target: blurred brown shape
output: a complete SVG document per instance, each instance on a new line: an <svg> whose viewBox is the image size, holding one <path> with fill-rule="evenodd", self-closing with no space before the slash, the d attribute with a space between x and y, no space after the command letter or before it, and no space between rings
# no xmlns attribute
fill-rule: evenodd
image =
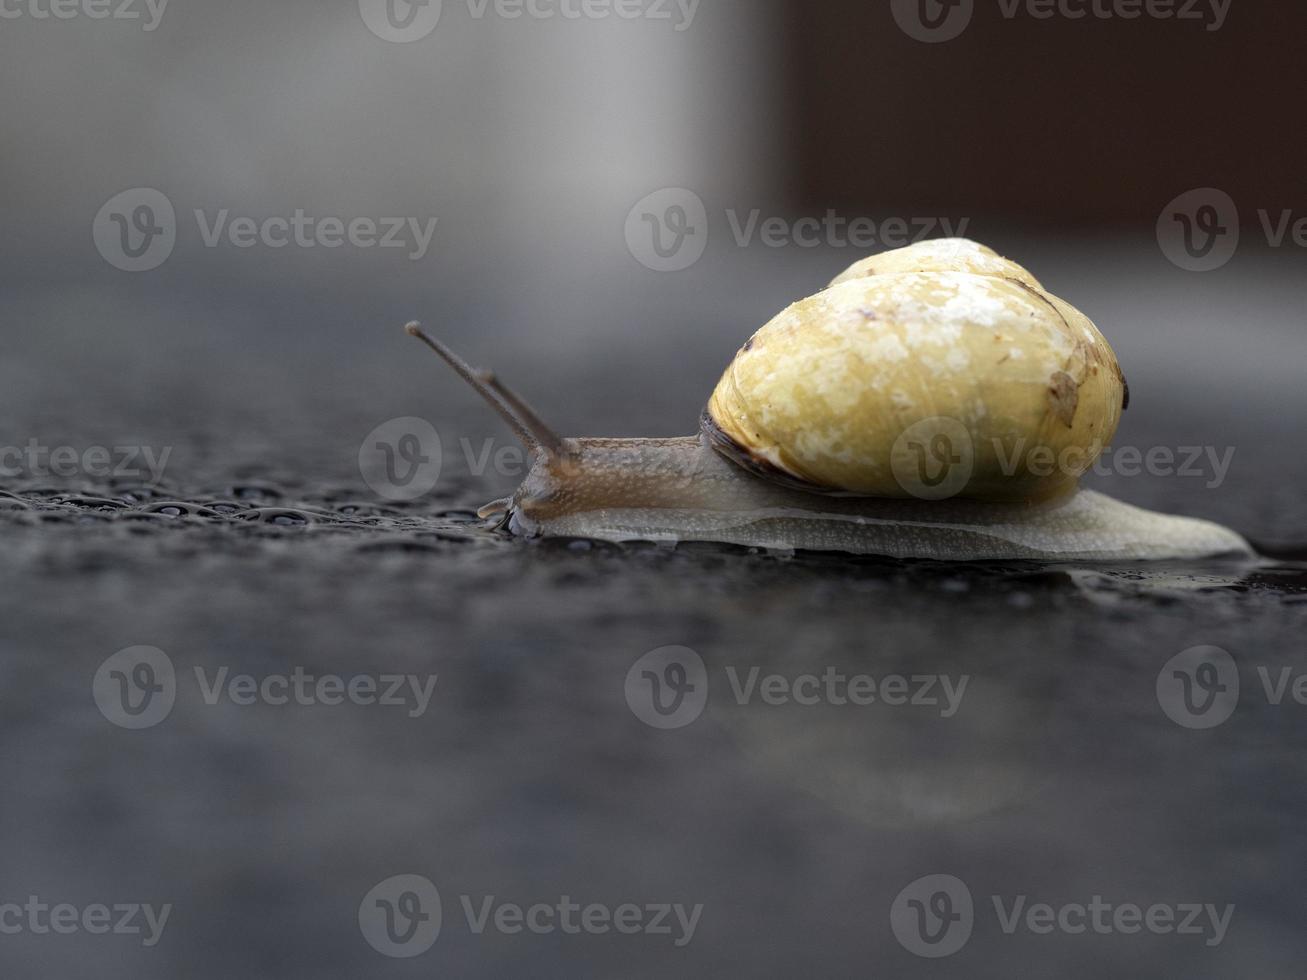
<svg viewBox="0 0 1307 980"><path fill-rule="evenodd" d="M1154 222L1163 205L1189 188L1214 185L1238 200L1245 225L1257 222L1257 209L1297 208L1303 201L1303 63L1299 47L1307 32L1307 4L1232 1L1220 30L1207 30L1212 21L1102 18L1093 15L1094 2L1111 10L1119 0L1068 0L1091 14L1081 19L1031 17L1024 0L1011 20L1003 15L1015 0L976 0L970 25L956 39L927 44L909 37L895 21L890 2L793 0L785 4L792 193L802 209L924 208L939 213L991 216L1072 228ZM1211 18L1212 0L1197 0L1191 8ZM1178 11L1192 0L1174 0Z"/></svg>

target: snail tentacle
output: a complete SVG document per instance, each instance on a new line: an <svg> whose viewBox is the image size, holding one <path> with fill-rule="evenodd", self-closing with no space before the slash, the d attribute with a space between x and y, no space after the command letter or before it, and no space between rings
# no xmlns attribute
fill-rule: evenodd
<svg viewBox="0 0 1307 980"><path fill-rule="evenodd" d="M567 451L564 441L518 396L504 385L493 372L472 367L444 343L429 336L416 320L406 325L406 333L422 341L449 365L494 408L528 450L556 457L565 456Z"/></svg>

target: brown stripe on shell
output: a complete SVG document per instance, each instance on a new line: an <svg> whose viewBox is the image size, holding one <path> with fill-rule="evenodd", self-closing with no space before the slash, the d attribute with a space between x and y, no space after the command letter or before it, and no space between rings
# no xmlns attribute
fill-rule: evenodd
<svg viewBox="0 0 1307 980"><path fill-rule="evenodd" d="M1073 425L1079 399L1079 384L1067 373L1060 371L1051 376L1048 394L1048 401L1053 414L1070 429Z"/></svg>
<svg viewBox="0 0 1307 980"><path fill-rule="evenodd" d="M823 486L794 476L767 460L757 456L731 438L715 421L706 409L701 415L700 428L709 445L721 455L751 474L774 484L803 492L827 496L858 496L844 491Z"/></svg>

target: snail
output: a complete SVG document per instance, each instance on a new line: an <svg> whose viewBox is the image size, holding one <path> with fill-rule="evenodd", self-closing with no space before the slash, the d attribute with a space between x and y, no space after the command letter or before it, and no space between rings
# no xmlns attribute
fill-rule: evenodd
<svg viewBox="0 0 1307 980"><path fill-rule="evenodd" d="M1084 314L1046 290L1028 271L975 241L942 238L857 261L822 291L783 310L741 347L708 401L697 435L667 439L561 438L491 372L476 370L414 322L406 330L427 344L496 409L529 451L532 466L516 493L479 511L517 535L578 537L610 541L711 541L779 550L799 549L947 560L1016 559L1067 560L1176 559L1252 553L1240 535L1211 522L1145 511L1076 485L1114 435L1130 394L1108 342Z"/></svg>

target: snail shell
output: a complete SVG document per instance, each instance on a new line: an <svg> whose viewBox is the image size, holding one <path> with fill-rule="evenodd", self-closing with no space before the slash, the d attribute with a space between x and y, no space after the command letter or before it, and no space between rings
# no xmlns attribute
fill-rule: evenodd
<svg viewBox="0 0 1307 980"><path fill-rule="evenodd" d="M895 498L932 497L932 471L954 474L937 495L996 501L1039 501L1068 494L1114 435L1127 400L1125 382L1111 347L1086 315L1047 291L1027 270L977 243L954 239L922 243L857 262L824 291L791 305L755 334L736 355L712 395L701 426L709 441L733 460L775 480L822 493ZM1036 459L1055 465L1030 465Z"/></svg>
<svg viewBox="0 0 1307 980"><path fill-rule="evenodd" d="M848 281L878 275L918 272L967 272L980 275L1017 280L1036 289L1043 289L1038 280L1021 265L1000 255L985 245L968 239L946 238L927 240L902 248L864 258L855 262L829 283L832 287Z"/></svg>

